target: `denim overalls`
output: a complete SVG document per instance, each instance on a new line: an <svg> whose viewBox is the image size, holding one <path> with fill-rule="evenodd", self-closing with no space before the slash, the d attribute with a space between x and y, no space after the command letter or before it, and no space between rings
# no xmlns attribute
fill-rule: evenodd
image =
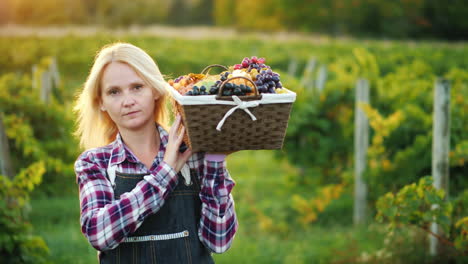
<svg viewBox="0 0 468 264"><path fill-rule="evenodd" d="M198 232L201 210L201 201L199 197L200 185L197 170L190 170L190 182L188 185L179 171L178 175L179 179L178 184L174 190L170 193L165 202L158 212L147 217L139 228L122 242L119 246L112 250L100 252L100 263L110 264L111 263L121 264L144 263L168 263L173 264L184 263L214 263L211 254L208 250L200 241L198 237ZM115 183L114 191L115 199L119 199L121 194L131 191L146 174L127 174L115 172Z"/></svg>

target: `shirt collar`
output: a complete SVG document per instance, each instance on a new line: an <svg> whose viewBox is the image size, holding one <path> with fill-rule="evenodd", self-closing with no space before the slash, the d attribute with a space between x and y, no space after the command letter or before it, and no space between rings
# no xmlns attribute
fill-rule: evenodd
<svg viewBox="0 0 468 264"><path fill-rule="evenodd" d="M124 143L120 134L121 133L117 133L116 138L112 144L112 147L110 161L110 165L120 164L126 160L133 163L137 163L139 161L132 152ZM168 133L160 125L156 123L156 126L159 132L160 140L161 144L157 156L158 159L162 160L164 156L165 149L168 142Z"/></svg>

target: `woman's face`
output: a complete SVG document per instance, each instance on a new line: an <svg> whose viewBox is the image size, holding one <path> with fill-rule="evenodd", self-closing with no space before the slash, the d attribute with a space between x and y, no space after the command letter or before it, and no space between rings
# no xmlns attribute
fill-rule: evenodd
<svg viewBox="0 0 468 264"><path fill-rule="evenodd" d="M119 130L125 129L128 130L136 130L150 124L153 125L154 119L154 112L155 102L159 97L147 83L127 64L120 62L112 62L104 69L101 81L101 110L106 111L117 126Z"/></svg>

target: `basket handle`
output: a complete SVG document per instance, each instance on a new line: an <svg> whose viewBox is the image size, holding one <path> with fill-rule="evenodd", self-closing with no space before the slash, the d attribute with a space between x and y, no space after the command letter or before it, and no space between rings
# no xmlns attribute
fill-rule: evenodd
<svg viewBox="0 0 468 264"><path fill-rule="evenodd" d="M232 77L224 81L220 86L217 97L222 97L223 88L225 87L225 84L235 79L244 79L250 82L253 86L253 87L255 94L248 97L258 97L262 95L259 95L258 90L254 82L250 79L246 77L242 76L234 76L236 77Z"/></svg>
<svg viewBox="0 0 468 264"><path fill-rule="evenodd" d="M219 67L225 70L229 70L228 69L226 66L219 64L214 64L206 66L202 71L201 74L208 74L208 73L210 69L215 67Z"/></svg>

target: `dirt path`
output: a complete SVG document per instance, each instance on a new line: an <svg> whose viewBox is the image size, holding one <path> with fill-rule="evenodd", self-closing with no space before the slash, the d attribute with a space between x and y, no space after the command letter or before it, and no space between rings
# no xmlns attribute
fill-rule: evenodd
<svg viewBox="0 0 468 264"><path fill-rule="evenodd" d="M17 25L0 26L0 37L5 36L27 36L50 37L61 37L69 35L82 36L91 36L99 34L109 34L118 36L123 35L140 35L190 39L234 39L239 36L265 40L284 41L304 41L316 43L324 43L336 40L324 35L316 35L286 32L269 33L251 32L240 32L231 28L212 27L206 26L179 27L159 25L147 26L134 26L123 29L113 29L97 26L51 26L37 27ZM350 38L338 38L342 41Z"/></svg>

